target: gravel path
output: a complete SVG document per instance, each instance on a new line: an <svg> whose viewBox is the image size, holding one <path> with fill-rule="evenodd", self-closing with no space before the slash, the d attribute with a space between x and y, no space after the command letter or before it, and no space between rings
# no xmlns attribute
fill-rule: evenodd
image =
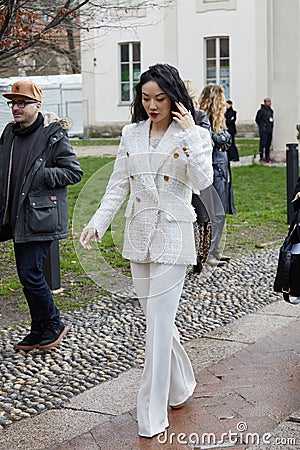
<svg viewBox="0 0 300 450"><path fill-rule="evenodd" d="M0 346L0 428L10 425L14 421L35 415L47 409L57 408L71 397L95 385L112 378L133 367L140 367L143 363L144 350L145 322L137 299L118 295L107 297L99 297L86 308L64 314L63 318L69 327L69 332L60 346L52 351L15 352L13 346L28 330L21 326L13 329L2 330ZM198 337L214 329L279 299L281 295L273 293L272 289L278 253L278 248L253 253L239 259L235 259L225 266L216 269L208 279L200 282L198 277L191 275L187 276L177 317L177 323L184 343Z"/></svg>

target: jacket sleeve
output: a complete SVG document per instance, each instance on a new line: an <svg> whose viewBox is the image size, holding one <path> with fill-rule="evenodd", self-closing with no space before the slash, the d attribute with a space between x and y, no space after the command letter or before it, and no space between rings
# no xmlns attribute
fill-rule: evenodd
<svg viewBox="0 0 300 450"><path fill-rule="evenodd" d="M229 149L231 145L232 141L232 140L231 136L227 130L223 130L223 132L219 134L212 132L212 139L214 144L217 148L222 150L225 151Z"/></svg>
<svg viewBox="0 0 300 450"><path fill-rule="evenodd" d="M70 185L78 183L82 179L83 172L78 161L77 157L72 148L69 142L68 138L65 134L57 143L53 144L54 149L53 154L54 167L44 167L44 177L46 185L50 188L64 187Z"/></svg>
<svg viewBox="0 0 300 450"><path fill-rule="evenodd" d="M192 183L193 189L203 190L213 183L212 151L212 144L210 134L208 130L199 126L195 126L179 133L179 135L182 139L183 149L187 157L187 174L189 179Z"/></svg>
<svg viewBox="0 0 300 450"><path fill-rule="evenodd" d="M196 120L196 124L204 128L208 129L211 134L211 125L208 117L204 110L199 109L201 110L195 110Z"/></svg>
<svg viewBox="0 0 300 450"><path fill-rule="evenodd" d="M256 116L255 121L257 125L260 125L262 113L261 108L259 111L258 109Z"/></svg>
<svg viewBox="0 0 300 450"><path fill-rule="evenodd" d="M0 145L3 145L4 144L5 136L7 132L8 129L12 127L12 123L8 123L5 127L0 137Z"/></svg>
<svg viewBox="0 0 300 450"><path fill-rule="evenodd" d="M128 194L130 186L126 163L126 136L125 138L126 127L124 127L119 147L112 174L107 185L106 190L99 207L96 212L87 225L85 229L91 228L97 231L99 240L101 240L118 210Z"/></svg>

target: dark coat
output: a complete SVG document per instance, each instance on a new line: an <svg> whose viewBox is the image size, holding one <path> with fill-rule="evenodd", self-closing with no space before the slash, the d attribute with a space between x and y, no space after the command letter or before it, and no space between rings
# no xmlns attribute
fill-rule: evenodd
<svg viewBox="0 0 300 450"><path fill-rule="evenodd" d="M273 131L274 122L273 117L273 112L272 108L263 104L262 104L260 109L257 112L255 120L259 128L260 132L261 132L268 135L272 135Z"/></svg>
<svg viewBox="0 0 300 450"><path fill-rule="evenodd" d="M239 161L239 156L238 149L235 143L235 136L237 132L236 125L237 113L231 106L226 109L225 115L226 125L227 129L230 134L232 138L232 142L230 147L227 152L228 152L228 157L229 161Z"/></svg>
<svg viewBox="0 0 300 450"><path fill-rule="evenodd" d="M222 134L217 134L214 132L212 132L213 148L213 153L212 160L213 164L214 178L213 185L218 193L222 203L225 213L234 214L235 212L233 192L230 167L228 160L227 152L231 145L231 137L227 130L223 130Z"/></svg>
<svg viewBox="0 0 300 450"><path fill-rule="evenodd" d="M236 125L237 113L232 107L228 107L226 110L225 114L226 126L229 133L233 136L237 133Z"/></svg>
<svg viewBox="0 0 300 450"><path fill-rule="evenodd" d="M205 111L200 109L195 109L195 123L200 126L209 130L211 134L211 127L209 119Z"/></svg>
<svg viewBox="0 0 300 450"><path fill-rule="evenodd" d="M12 131L13 123L8 124L4 130L0 139L0 241L4 241L13 238L15 242L20 243L24 242L63 239L68 236L68 211L67 186L79 182L82 177L82 171L76 156L70 144L66 133L58 122L54 122L44 127L33 152L29 156L24 171L24 177L17 209L17 215L15 228L13 237L9 221L6 213L7 209L10 177L10 165L14 135Z"/></svg>

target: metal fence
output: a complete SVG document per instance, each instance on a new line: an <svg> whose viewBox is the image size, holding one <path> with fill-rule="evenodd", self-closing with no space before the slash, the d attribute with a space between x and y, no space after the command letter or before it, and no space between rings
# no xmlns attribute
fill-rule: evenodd
<svg viewBox="0 0 300 450"><path fill-rule="evenodd" d="M9 92L13 83L20 79L24 79L33 81L39 85L43 90L42 111L52 112L61 117L69 117L73 123L71 130L69 132L69 136L83 136L83 117L86 113L87 109L87 102L82 102L82 84L80 75L61 75L56 76L21 78L15 78L0 79L0 84L1 94L5 92ZM0 133L7 123L12 120L12 115L10 110L6 104L6 99L0 95Z"/></svg>

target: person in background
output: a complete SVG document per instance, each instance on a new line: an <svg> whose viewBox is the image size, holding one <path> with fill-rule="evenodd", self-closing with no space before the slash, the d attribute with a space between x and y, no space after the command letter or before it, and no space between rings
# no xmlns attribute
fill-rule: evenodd
<svg viewBox="0 0 300 450"><path fill-rule="evenodd" d="M207 209L209 209L208 205L204 206L203 197L206 201L207 193L193 192L192 197L192 204L195 210L198 219L194 223L194 233L197 258L197 263L193 267L193 272L199 274L200 274L207 259L211 240L211 235L210 218ZM187 89L188 94L193 102L195 110L195 123L201 127L208 129L211 134L211 128L210 123L205 111L199 109L198 96L198 91L195 83L191 80L184 80L184 83ZM211 186L205 190L208 191L213 187Z"/></svg>
<svg viewBox="0 0 300 450"><path fill-rule="evenodd" d="M173 409L182 408L195 389L196 384L190 360L180 342L179 333L175 325L175 318L184 282L187 266L196 262L196 256L193 232L193 223L196 217L191 201L193 186L201 191L213 183L213 173L211 159L212 149L209 131L196 125L194 119L194 107L177 69L167 64L156 64L143 73L135 89L135 97L132 107L132 124L124 126L115 165L100 207L82 232L80 242L84 248L91 249L90 240L100 241L120 206L130 192L125 214L126 220L122 256L130 260L133 283L142 309L146 317L146 339L145 362L137 402L138 434L143 437L152 437L163 432L168 426L168 405Z"/></svg>
<svg viewBox="0 0 300 450"><path fill-rule="evenodd" d="M231 136L231 145L227 152L229 161L239 161L239 156L235 141L235 135L237 134L236 123L237 117L237 113L233 108L233 103L231 100L227 100L226 103L226 110L225 114L226 126L228 131Z"/></svg>
<svg viewBox="0 0 300 450"><path fill-rule="evenodd" d="M203 88L199 100L199 107L205 111L210 121L212 133L213 147L213 151L212 160L214 177L213 186L217 192L222 205L222 211L219 207L210 215L211 223L211 244L207 261L211 266L216 266L228 261L230 257L223 255L220 247L222 234L225 223L226 214L235 214L231 173L228 159L227 152L231 144L231 137L226 129L225 116L225 111L226 103L223 86L210 83ZM213 201L213 207L217 202Z"/></svg>
<svg viewBox="0 0 300 450"><path fill-rule="evenodd" d="M43 274L43 266L48 254L51 243L55 240L66 238L68 234L68 219L67 186L79 182L82 177L82 171L76 156L72 149L65 131L58 120L47 125L41 112L42 92L41 88L33 82L21 80L13 83L11 92L2 95L9 100L7 104L11 108L14 121L6 126L0 138L0 188L2 193L0 203L0 241L13 239L16 264L19 277L28 304L31 317L31 332L15 345L15 349L27 351L36 348L44 350L56 347L61 341L67 330L61 319L59 309L55 306L52 294Z"/></svg>
<svg viewBox="0 0 300 450"><path fill-rule="evenodd" d="M260 139L259 148L260 158L259 162L265 164L271 163L270 156L270 148L272 141L273 130L274 124L274 113L271 107L271 99L268 97L264 99L264 104L262 104L260 109L257 112L255 120L258 126Z"/></svg>

